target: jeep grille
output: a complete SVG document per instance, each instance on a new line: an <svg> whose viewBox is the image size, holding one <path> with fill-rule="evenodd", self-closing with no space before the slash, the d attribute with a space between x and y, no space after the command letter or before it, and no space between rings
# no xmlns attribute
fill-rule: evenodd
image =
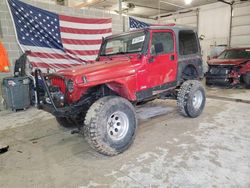
<svg viewBox="0 0 250 188"><path fill-rule="evenodd" d="M65 80L63 78L59 77L52 77L50 78L51 82L51 85L56 86L58 86L61 92L64 93L66 92L66 87Z"/></svg>

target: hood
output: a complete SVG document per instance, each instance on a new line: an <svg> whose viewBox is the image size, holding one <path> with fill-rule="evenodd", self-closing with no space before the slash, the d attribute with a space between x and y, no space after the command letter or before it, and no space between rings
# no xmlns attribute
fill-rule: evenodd
<svg viewBox="0 0 250 188"><path fill-rule="evenodd" d="M208 65L238 65L244 62L248 61L250 60L244 59L212 59L208 61Z"/></svg>
<svg viewBox="0 0 250 188"><path fill-rule="evenodd" d="M112 79L121 77L129 75L135 73L135 69L134 66L129 58L120 58L118 59L111 60L105 61L95 61L91 63L84 65L77 66L70 68L58 71L58 73L66 77L78 79L77 78L83 79L81 78L84 76L86 77L88 82L94 81L103 80L107 81Z"/></svg>

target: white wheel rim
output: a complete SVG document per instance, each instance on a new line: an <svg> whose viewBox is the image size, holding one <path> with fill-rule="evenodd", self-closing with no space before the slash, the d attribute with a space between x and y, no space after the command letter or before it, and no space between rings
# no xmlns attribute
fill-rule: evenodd
<svg viewBox="0 0 250 188"><path fill-rule="evenodd" d="M119 140L123 139L126 135L128 131L129 125L129 121L128 117L124 112L118 111L116 112L115 112L108 118L107 125L107 130L109 137L113 140Z"/></svg>
<svg viewBox="0 0 250 188"><path fill-rule="evenodd" d="M195 92L192 99L192 103L195 110L199 110L200 106L201 107L203 100L203 96L201 91L199 90Z"/></svg>

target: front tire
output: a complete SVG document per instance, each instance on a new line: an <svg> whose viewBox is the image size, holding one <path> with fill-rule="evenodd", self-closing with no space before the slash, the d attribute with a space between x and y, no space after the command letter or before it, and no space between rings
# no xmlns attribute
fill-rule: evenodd
<svg viewBox="0 0 250 188"><path fill-rule="evenodd" d="M105 155L112 156L116 155L124 151L132 144L135 137L136 132L137 128L137 121L136 114L135 110L133 106L130 102L123 98L115 96L108 96L102 98L98 100L91 106L86 115L85 122L84 131L84 135L86 140L90 145L94 149L100 153Z"/></svg>
<svg viewBox="0 0 250 188"><path fill-rule="evenodd" d="M205 106L206 99L205 95L205 91L203 87L199 81L195 80L188 80L182 84L179 91L177 95L177 107L179 112L184 116L190 117L193 118L198 117L202 112Z"/></svg>

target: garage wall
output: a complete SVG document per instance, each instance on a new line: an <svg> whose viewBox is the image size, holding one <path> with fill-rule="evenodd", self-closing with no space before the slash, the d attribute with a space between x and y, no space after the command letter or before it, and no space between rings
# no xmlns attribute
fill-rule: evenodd
<svg viewBox="0 0 250 188"><path fill-rule="evenodd" d="M177 14L170 16L169 16L165 18L161 18L160 22L163 24L174 23L182 25L185 25L197 28L198 23L197 16L197 10L193 10L192 12Z"/></svg>
<svg viewBox="0 0 250 188"><path fill-rule="evenodd" d="M247 3L236 5L235 5L233 10L232 27L232 31L231 46L236 47L249 47L250 45L250 2L247 2Z"/></svg>
<svg viewBox="0 0 250 188"><path fill-rule="evenodd" d="M182 24L197 27L199 36L204 34L205 39L201 41L202 52L204 63L207 59L207 56L210 55L210 51L213 46L218 45L229 45L230 25L230 18L231 10L229 5L220 2L198 7L198 22L197 19L197 15L195 12L179 14L160 19L162 23L171 23ZM250 2L245 2L240 4L235 4L233 7L232 29L231 40L231 47L239 47L250 46Z"/></svg>
<svg viewBox="0 0 250 188"><path fill-rule="evenodd" d="M210 55L210 50L212 46L217 45L227 45L229 41L229 36L230 14L230 6L220 2L215 3L198 7L191 12L187 13L183 13L162 19L165 23L173 23L191 26L196 27L198 31L198 35L204 35L206 39L200 41L201 45L203 58L204 62L204 68L206 68L206 64L207 56Z"/></svg>
<svg viewBox="0 0 250 188"><path fill-rule="evenodd" d="M115 14L111 14L109 11L105 11L92 8L82 9L76 9L68 7L52 4L54 3L44 3L40 2L43 0L22 0L25 2L30 4L41 8L47 10L61 14L76 16L83 17L89 17L96 18L94 17L103 18L112 18L112 30L113 34L123 32L123 19L119 17L121 16ZM0 0L0 36L0 40L2 40L7 50L11 64L20 56L22 52L21 51L16 41L16 37L15 34L14 29L8 8L6 2L6 0ZM0 73L0 82L2 77L6 77L10 73ZM128 17L125 17L126 26L126 30L128 30ZM147 21L148 20L143 19L143 21ZM13 69L13 66L11 66L11 69ZM149 20L150 23L152 21L150 20Z"/></svg>
<svg viewBox="0 0 250 188"><path fill-rule="evenodd" d="M214 4L208 5L200 7L199 12L199 24L198 28L199 32L199 36L204 34L205 38L205 39L201 41L201 45L203 57L204 62L206 62L208 55L209 57L211 49L213 46L220 45L228 45L229 43L230 16L231 12L230 6L223 3L216 3ZM205 64L205 68L206 67L206 63Z"/></svg>

